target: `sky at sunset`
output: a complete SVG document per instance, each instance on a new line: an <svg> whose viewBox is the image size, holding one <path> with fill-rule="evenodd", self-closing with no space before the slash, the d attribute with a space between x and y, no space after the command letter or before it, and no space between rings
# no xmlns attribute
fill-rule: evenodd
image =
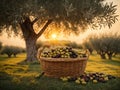
<svg viewBox="0 0 120 90"><path fill-rule="evenodd" d="M82 39L83 41L85 37L92 33L97 33L97 34L106 32L104 33L116 33L114 32L120 33L120 4L120 0L105 0L108 2L112 2L117 5L118 5L117 8L117 13L119 16L118 21L119 19L119 21L114 24L110 29L106 27L107 28L103 28L100 30L89 30L84 33L82 33L78 36L72 36L64 38L64 37L62 36L58 37L59 39L63 39L63 38L66 40L70 40L78 42L76 43L81 43L82 41ZM23 39L20 39L20 37L13 37L13 36L8 38L6 33L4 33L0 36L0 40L3 44L4 45L9 45L20 46L25 47L25 43Z"/></svg>

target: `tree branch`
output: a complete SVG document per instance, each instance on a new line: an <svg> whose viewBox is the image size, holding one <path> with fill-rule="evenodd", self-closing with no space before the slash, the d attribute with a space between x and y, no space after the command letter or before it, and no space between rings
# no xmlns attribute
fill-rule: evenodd
<svg viewBox="0 0 120 90"><path fill-rule="evenodd" d="M33 25L29 17L25 17L25 21L20 23L19 23L24 36L25 37L29 37L29 35L36 35L35 31L34 30Z"/></svg>
<svg viewBox="0 0 120 90"><path fill-rule="evenodd" d="M32 22L33 24L37 22L39 19L40 18L35 18Z"/></svg>
<svg viewBox="0 0 120 90"><path fill-rule="evenodd" d="M46 29L48 26L53 20L51 19L50 18L47 22L39 32L37 35L37 37L40 37Z"/></svg>
<svg viewBox="0 0 120 90"><path fill-rule="evenodd" d="M26 27L27 30L29 30L34 34L36 34L33 27L33 23L31 21L29 17L26 17L26 19L24 23Z"/></svg>

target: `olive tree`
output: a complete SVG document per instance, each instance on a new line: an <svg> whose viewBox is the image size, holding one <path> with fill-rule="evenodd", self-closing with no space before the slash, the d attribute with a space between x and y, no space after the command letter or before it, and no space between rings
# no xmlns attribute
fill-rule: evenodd
<svg viewBox="0 0 120 90"><path fill-rule="evenodd" d="M29 61L33 61L37 59L36 54L37 53L36 44L37 39L46 31L50 31L53 30L53 27L56 27L58 31L63 32L68 34L72 32L76 33L77 34L82 31L83 31L89 27L95 28L98 27L106 26L111 27L113 23L114 24L117 19L116 10L116 5L115 5L112 3L107 3L103 1L105 0L1 0L0 3L0 32L5 31L10 35L12 30L16 35L22 34L26 44L26 49L27 55L26 60Z"/></svg>
<svg viewBox="0 0 120 90"><path fill-rule="evenodd" d="M4 46L1 51L1 54L8 54L6 55L10 58L11 57L13 53L13 49L12 46Z"/></svg>
<svg viewBox="0 0 120 90"><path fill-rule="evenodd" d="M12 55L13 54L15 58L17 54L22 53L22 49L23 50L21 47L13 46L12 49L12 53L13 51Z"/></svg>
<svg viewBox="0 0 120 90"><path fill-rule="evenodd" d="M90 42L88 41L86 41L82 44L83 48L87 49L90 53L91 55L93 51L93 48Z"/></svg>
<svg viewBox="0 0 120 90"><path fill-rule="evenodd" d="M10 58L13 54L15 58L17 54L22 53L22 48L15 46L3 46L3 48L1 50L1 54L5 54Z"/></svg>
<svg viewBox="0 0 120 90"><path fill-rule="evenodd" d="M106 59L106 55L105 57L106 53L105 54L106 50L105 52L106 49L103 44L103 40L99 38L97 37L99 36L95 36L95 37L90 38L89 42L90 42L94 50L96 50L97 54L99 54L100 55L102 59Z"/></svg>
<svg viewBox="0 0 120 90"><path fill-rule="evenodd" d="M97 52L101 57L102 59L106 59L106 55L109 57L107 58L111 60L113 55L113 54L118 53L120 53L120 48L119 50L120 44L120 35L116 34L110 35L112 34L106 35L108 34L102 34L104 35L97 36L90 38L89 42L93 45L92 46Z"/></svg>
<svg viewBox="0 0 120 90"><path fill-rule="evenodd" d="M118 53L120 53L120 35L118 35L114 34L116 35L109 37L111 36L105 37L105 43L104 41L106 49L106 53L109 59L111 60L113 55L113 54Z"/></svg>

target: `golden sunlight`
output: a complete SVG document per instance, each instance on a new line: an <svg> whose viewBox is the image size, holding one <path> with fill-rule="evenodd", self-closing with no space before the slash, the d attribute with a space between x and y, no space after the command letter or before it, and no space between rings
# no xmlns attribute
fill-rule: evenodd
<svg viewBox="0 0 120 90"><path fill-rule="evenodd" d="M52 39L56 39L57 35L55 33L51 35Z"/></svg>

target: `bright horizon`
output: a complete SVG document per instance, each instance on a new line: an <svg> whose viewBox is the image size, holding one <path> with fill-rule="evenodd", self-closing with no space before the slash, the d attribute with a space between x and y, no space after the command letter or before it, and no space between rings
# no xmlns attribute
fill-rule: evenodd
<svg viewBox="0 0 120 90"><path fill-rule="evenodd" d="M106 1L110 2L109 1L114 3L114 4L118 5L117 8L117 14L119 15L118 20L114 25L113 23L113 25L110 29L107 27L103 28L100 30L87 30L86 32L82 33L78 36L73 36L65 37L61 35L62 36L56 36L55 34L50 38L56 39L57 38L59 40L67 40L74 41L78 43L80 43L90 34L96 33L94 34L98 33L96 34L103 33L116 33L116 32L120 34L120 0L106 0ZM4 33L0 36L0 40L3 44L4 45L9 45L18 46L25 47L25 43L24 40L19 37L14 37L13 35L10 37L8 37L6 33ZM43 36L39 37L42 39L40 40L48 40L43 37Z"/></svg>

